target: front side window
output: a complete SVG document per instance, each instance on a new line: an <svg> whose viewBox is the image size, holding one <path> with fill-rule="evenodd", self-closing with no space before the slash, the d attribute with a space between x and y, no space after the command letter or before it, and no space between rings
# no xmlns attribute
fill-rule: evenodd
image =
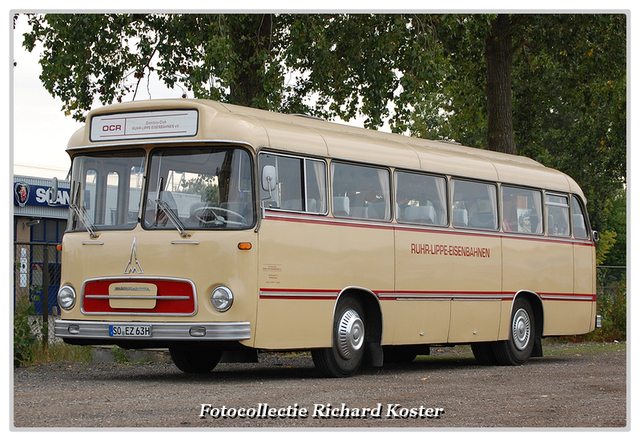
<svg viewBox="0 0 640 441"><path fill-rule="evenodd" d="M331 169L333 215L337 217L382 220L391 220L390 197L390 175L388 169L358 165L332 162Z"/></svg>
<svg viewBox="0 0 640 441"><path fill-rule="evenodd" d="M141 150L127 151L74 156L73 160L70 208L71 212L68 230L73 231L87 230L91 232L110 229L133 229L137 223L140 209L145 162L145 152Z"/></svg>
<svg viewBox="0 0 640 441"><path fill-rule="evenodd" d="M261 153L259 159L260 169L267 165L274 166L276 174L276 188L271 191L262 189L260 199L265 207L273 209L290 211L305 212L316 214L326 214L327 206L326 165L324 161L308 158L295 157L268 153Z"/></svg>
<svg viewBox="0 0 640 441"><path fill-rule="evenodd" d="M502 185L502 227L505 232L533 234L542 234L543 230L542 213L542 196L540 191L511 187Z"/></svg>
<svg viewBox="0 0 640 441"><path fill-rule="evenodd" d="M572 196L572 212L573 232L575 239L588 239L589 237L587 226L587 220L581 205L576 196Z"/></svg>
<svg viewBox="0 0 640 441"><path fill-rule="evenodd" d="M176 229L180 231L195 229L243 229L252 227L255 221L252 185L251 160L247 151L237 148L211 147L183 148L161 148L151 151L149 173L143 219L143 226L148 229Z"/></svg>
<svg viewBox="0 0 640 441"><path fill-rule="evenodd" d="M494 184L463 180L451 179L452 203L452 223L455 228L468 228L490 230L497 230L498 226L497 217L497 192Z"/></svg>

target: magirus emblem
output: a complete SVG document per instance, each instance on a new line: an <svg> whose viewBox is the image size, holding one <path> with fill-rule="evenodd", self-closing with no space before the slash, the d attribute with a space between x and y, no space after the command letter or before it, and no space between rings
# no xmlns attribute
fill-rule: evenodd
<svg viewBox="0 0 640 441"><path fill-rule="evenodd" d="M124 274L143 274L144 272L137 258L136 237L134 237L131 249L130 259L125 269Z"/></svg>

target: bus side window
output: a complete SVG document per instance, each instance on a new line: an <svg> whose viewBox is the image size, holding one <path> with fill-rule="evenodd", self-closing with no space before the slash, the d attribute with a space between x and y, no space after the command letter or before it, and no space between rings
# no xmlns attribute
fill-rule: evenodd
<svg viewBox="0 0 640 441"><path fill-rule="evenodd" d="M549 236L570 237L570 231L569 208L568 197L563 195L547 194L545 196L545 200L547 216L547 233Z"/></svg>
<svg viewBox="0 0 640 441"><path fill-rule="evenodd" d="M396 205L396 217L399 223L413 223L430 225L447 226L446 199L446 179L441 177L397 171L395 175Z"/></svg>
<svg viewBox="0 0 640 441"><path fill-rule="evenodd" d="M348 217L362 219L391 220L390 197L390 175L387 169L365 166L332 162L331 166L333 205L333 213L335 217Z"/></svg>
<svg viewBox="0 0 640 441"><path fill-rule="evenodd" d="M576 197L572 195L572 214L573 230L573 234L576 239L589 239L588 231L586 227L585 216L583 211L581 205Z"/></svg>
<svg viewBox="0 0 640 441"><path fill-rule="evenodd" d="M486 183L463 180L451 179L453 222L454 227L470 228L488 230L498 230L497 213L497 193L495 185Z"/></svg>
<svg viewBox="0 0 640 441"><path fill-rule="evenodd" d="M511 187L502 185L502 227L505 232L523 233L532 234L542 234L542 199L540 191Z"/></svg>

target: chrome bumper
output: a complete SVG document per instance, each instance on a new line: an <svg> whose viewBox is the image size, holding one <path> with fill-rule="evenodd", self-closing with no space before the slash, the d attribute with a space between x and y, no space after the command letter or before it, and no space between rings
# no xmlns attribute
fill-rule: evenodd
<svg viewBox="0 0 640 441"><path fill-rule="evenodd" d="M61 320L56 320L54 335L61 338L86 339L130 340L164 341L166 340L181 341L238 341L250 339L251 327L249 322L184 323L162 322L134 322ZM110 326L137 326L140 325L151 326L151 336L125 337L110 336Z"/></svg>

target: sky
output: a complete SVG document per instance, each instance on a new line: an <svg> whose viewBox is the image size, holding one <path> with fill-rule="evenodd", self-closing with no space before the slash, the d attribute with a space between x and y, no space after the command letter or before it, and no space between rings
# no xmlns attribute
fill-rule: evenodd
<svg viewBox="0 0 640 441"><path fill-rule="evenodd" d="M14 175L25 175L41 177L56 177L64 179L70 167L69 155L65 151L69 138L84 125L76 121L70 116L65 116L62 111L62 101L51 96L45 89L40 79L41 69L38 63L40 52L36 50L29 52L21 46L23 33L28 30L26 17L22 16L18 19L13 42L13 60L16 64L13 69L13 151ZM168 89L157 82L152 89L152 98L179 98L183 94L181 89L172 90ZM139 93L138 97L144 98L146 94Z"/></svg>

